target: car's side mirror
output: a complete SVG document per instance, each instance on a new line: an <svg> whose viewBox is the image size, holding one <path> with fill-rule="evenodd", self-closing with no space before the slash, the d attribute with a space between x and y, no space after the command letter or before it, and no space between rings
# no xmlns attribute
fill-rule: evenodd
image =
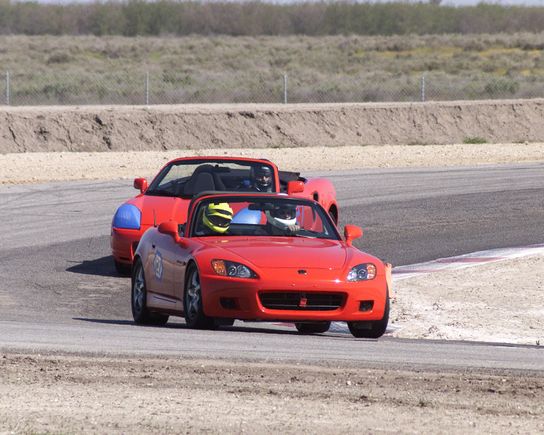
<svg viewBox="0 0 544 435"><path fill-rule="evenodd" d="M158 229L159 233L169 235L173 238L176 243L178 243L182 240L179 234L179 226L177 222L173 221L166 221L159 224Z"/></svg>
<svg viewBox="0 0 544 435"><path fill-rule="evenodd" d="M346 225L344 229L344 234L347 246L352 246L352 242L356 239L361 238L363 234L363 230L359 226L353 225Z"/></svg>
<svg viewBox="0 0 544 435"><path fill-rule="evenodd" d="M134 188L140 190L141 193L143 193L147 190L148 186L148 183L146 179L144 178L136 178L134 181Z"/></svg>
<svg viewBox="0 0 544 435"><path fill-rule="evenodd" d="M294 181L289 181L287 185L287 194L290 195L297 193L303 192L304 190L304 183L301 181L296 180Z"/></svg>

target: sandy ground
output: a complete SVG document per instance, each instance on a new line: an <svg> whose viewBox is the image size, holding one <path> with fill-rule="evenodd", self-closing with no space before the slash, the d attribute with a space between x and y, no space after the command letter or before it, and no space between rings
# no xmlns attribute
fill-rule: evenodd
<svg viewBox="0 0 544 435"><path fill-rule="evenodd" d="M397 328L392 336L407 338L416 338L481 341L538 345L544 345L544 303L542 298L544 290L544 255L535 255L450 271L442 271L398 281L394 285L395 290L390 324Z"/></svg>
<svg viewBox="0 0 544 435"><path fill-rule="evenodd" d="M29 183L37 183L55 180L104 179L131 178L138 176L154 176L160 167L173 158L196 155L222 155L267 158L276 163L282 170L319 171L367 168L455 166L470 166L484 164L518 163L544 161L544 143L521 143L519 144L492 144L422 145L403 146L399 145L291 148L233 149L214 148L205 150L102 152L15 153L0 154L0 184Z"/></svg>
<svg viewBox="0 0 544 435"><path fill-rule="evenodd" d="M263 434L270 433L353 434L370 433L467 434L542 433L544 429L544 378L539 374L475 370L468 372L457 372L394 368L334 366L204 360L88 357L68 355L21 355L0 353L0 433L236 433Z"/></svg>

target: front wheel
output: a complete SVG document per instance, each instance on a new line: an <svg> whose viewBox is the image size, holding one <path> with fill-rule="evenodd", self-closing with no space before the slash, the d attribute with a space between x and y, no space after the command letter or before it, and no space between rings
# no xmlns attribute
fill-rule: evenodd
<svg viewBox="0 0 544 435"><path fill-rule="evenodd" d="M295 322L295 326L298 331L303 334L324 333L328 331L330 327L331 323L330 321L320 321L322 322L316 321L318 322Z"/></svg>
<svg viewBox="0 0 544 435"><path fill-rule="evenodd" d="M203 309L202 292L198 270L195 264L191 264L187 273L184 295L184 310L185 322L189 328L200 329L212 329L216 327L214 319L205 315Z"/></svg>
<svg viewBox="0 0 544 435"><path fill-rule="evenodd" d="M170 316L151 312L147 306L147 291L145 282L145 278L143 266L139 258L134 265L132 277L131 304L133 318L136 324L145 325L154 325L161 326L166 324Z"/></svg>
<svg viewBox="0 0 544 435"><path fill-rule="evenodd" d="M353 336L357 338L378 338L382 336L385 332L387 328L389 316L390 306L389 297L387 292L386 297L386 303L383 317L379 320L375 321L353 322L348 322L348 327Z"/></svg>

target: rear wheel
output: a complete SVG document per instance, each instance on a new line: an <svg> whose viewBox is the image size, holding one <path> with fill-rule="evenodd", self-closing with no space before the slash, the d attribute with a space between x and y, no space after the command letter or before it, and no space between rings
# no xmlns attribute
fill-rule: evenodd
<svg viewBox="0 0 544 435"><path fill-rule="evenodd" d="M384 313L382 319L376 321L354 322L348 322L348 327L353 336L357 338L378 338L382 336L385 332L387 328L389 316L390 306L389 297L387 292L386 297L386 303Z"/></svg>
<svg viewBox="0 0 544 435"><path fill-rule="evenodd" d="M193 262L189 267L185 284L184 299L184 310L185 322L189 328L202 329L212 329L217 326L213 318L206 316L203 310L202 291L200 283L199 273L196 266Z"/></svg>
<svg viewBox="0 0 544 435"><path fill-rule="evenodd" d="M323 333L328 331L330 327L331 323L330 321L322 321L320 322L295 322L295 326L298 332L305 334L318 333Z"/></svg>
<svg viewBox="0 0 544 435"><path fill-rule="evenodd" d="M132 279L131 304L133 318L136 324L147 325L163 325L167 323L169 317L170 316L151 312L147 307L147 291L145 282L145 278L143 266L139 258L134 265Z"/></svg>

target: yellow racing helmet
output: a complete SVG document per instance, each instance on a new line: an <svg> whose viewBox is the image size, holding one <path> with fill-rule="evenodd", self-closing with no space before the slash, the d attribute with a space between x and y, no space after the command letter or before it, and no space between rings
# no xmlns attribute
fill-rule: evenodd
<svg viewBox="0 0 544 435"><path fill-rule="evenodd" d="M225 233L228 229L233 217L233 211L228 203L211 203L206 206L204 211L203 218L203 224L208 228L215 232L220 234Z"/></svg>

